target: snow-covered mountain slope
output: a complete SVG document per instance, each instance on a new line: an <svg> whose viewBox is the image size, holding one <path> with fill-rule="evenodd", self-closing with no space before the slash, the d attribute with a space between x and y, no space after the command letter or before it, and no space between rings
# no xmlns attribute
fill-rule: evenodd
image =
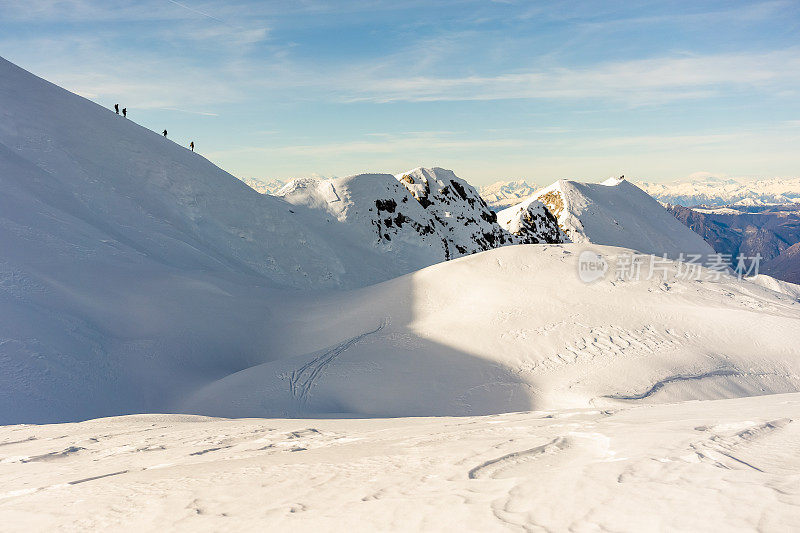
<svg viewBox="0 0 800 533"><path fill-rule="evenodd" d="M540 409L615 405L628 402L661 402L795 391L800 389L800 305L795 299L749 282L724 277L717 281L704 275L699 281L679 277L674 262L666 279L620 280L615 274L626 249L592 246L605 256L610 268L605 279L588 284L578 278L582 244L506 247L454 260L372 287L327 299L309 297L284 306L276 330L296 332L273 347L282 357L241 371L201 389L177 411L226 416L309 416L342 413L370 416L468 415Z"/></svg>
<svg viewBox="0 0 800 533"><path fill-rule="evenodd" d="M419 168L395 176L388 174L368 174L332 179L300 179L292 181L276 193L287 202L321 212L328 221L336 222L333 228L337 233L352 234L353 242L372 243L408 271L414 270L442 261L510 244L558 243L563 241L555 227L555 221L544 217L532 218L527 222L524 232L513 235L497 222L496 216L472 187L449 170L438 168Z"/></svg>
<svg viewBox="0 0 800 533"><path fill-rule="evenodd" d="M277 179L270 179L266 180L255 178L242 178L242 181L259 193L264 194L274 194L279 190L286 185L285 181Z"/></svg>
<svg viewBox="0 0 800 533"><path fill-rule="evenodd" d="M561 180L539 191L526 201L498 213L498 220L509 220L534 201L542 202L557 219L561 228L572 242L608 245L630 248L643 253L660 255L664 254L676 260L682 253L707 255L713 253L713 249L700 237L678 221L648 194L624 179L611 179L598 184Z"/></svg>
<svg viewBox="0 0 800 533"><path fill-rule="evenodd" d="M198 155L110 111L36 77L6 61L0 59L0 162L4 167L0 180L8 207L1 211L3 238L25 240L41 249L41 257L55 257L59 250L72 249L77 261L113 256L121 261L150 262L184 270L251 273L283 286L304 287L358 286L406 273L372 246L362 245L358 254L353 254L352 243L340 243L336 234L316 213L292 206L280 199L258 193ZM39 256L30 256L27 264L37 263Z"/></svg>
<svg viewBox="0 0 800 533"><path fill-rule="evenodd" d="M800 177L788 178L777 178L762 180L750 180L704 176L696 176L690 179L666 183L638 182L637 185L660 202L690 207L699 205L714 206L738 205L747 206L775 204L800 203Z"/></svg>
<svg viewBox="0 0 800 533"><path fill-rule="evenodd" d="M518 180L514 181L499 181L483 187L480 187L479 191L481 196L492 209L499 210L516 204L532 195L536 191L536 186L530 184L523 180Z"/></svg>
<svg viewBox="0 0 800 533"><path fill-rule="evenodd" d="M441 260L511 242L520 242L489 220L495 218L471 187L441 169L442 179L432 179L430 198L434 205L420 223L439 237L435 242L418 242L420 248L435 247L441 252L412 254L408 262L358 232L354 235L328 223L331 216L266 195L261 195L198 155L122 117L36 77L0 59L0 141L4 171L2 186L28 195L26 201L40 201L45 194L51 199L45 221L62 219L68 214L105 236L80 245L102 256L112 246L115 253L143 258L174 268L226 272L245 272L264 277L283 287L354 287L382 281ZM9 216L14 211L38 213L37 209L26 209L21 198L3 214ZM69 238L84 235L87 231L65 231ZM376 197L367 201L374 210Z"/></svg>
<svg viewBox="0 0 800 533"><path fill-rule="evenodd" d="M503 210L497 214L498 223L509 232L522 239L528 240L530 244L541 243L561 243L570 241L560 228L556 218L543 203L537 200L531 200Z"/></svg>
<svg viewBox="0 0 800 533"><path fill-rule="evenodd" d="M617 408L521 413L485 417L343 420L246 419L230 420L180 415L140 415L70 424L0 427L0 514L5 532L100 530L107 531L383 531L688 531L706 533L734 531L788 532L796 529L800 481L800 393L713 401Z"/></svg>
<svg viewBox="0 0 800 533"><path fill-rule="evenodd" d="M797 284L777 279L765 274L759 274L754 276L747 278L748 281L798 300L800 302L800 284Z"/></svg>

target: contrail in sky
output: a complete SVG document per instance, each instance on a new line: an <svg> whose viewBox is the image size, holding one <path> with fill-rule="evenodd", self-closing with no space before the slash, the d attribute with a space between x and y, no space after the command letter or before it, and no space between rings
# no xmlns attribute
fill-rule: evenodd
<svg viewBox="0 0 800 533"><path fill-rule="evenodd" d="M226 23L222 20L202 11L193 8L176 0L167 0L171 3L190 11L200 15L219 22L224 24Z"/></svg>

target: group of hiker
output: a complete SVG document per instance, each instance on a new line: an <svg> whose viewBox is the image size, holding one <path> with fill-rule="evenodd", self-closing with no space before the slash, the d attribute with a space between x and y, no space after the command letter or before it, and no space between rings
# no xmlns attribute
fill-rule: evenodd
<svg viewBox="0 0 800 533"><path fill-rule="evenodd" d="M115 112L119 115L120 113L120 109L119 104L114 104L114 108ZM127 108L122 108L122 113L123 117L127 117ZM194 141L190 142L189 146L192 152L194 151ZM167 137L168 133L168 132L165 128L162 133L165 138Z"/></svg>

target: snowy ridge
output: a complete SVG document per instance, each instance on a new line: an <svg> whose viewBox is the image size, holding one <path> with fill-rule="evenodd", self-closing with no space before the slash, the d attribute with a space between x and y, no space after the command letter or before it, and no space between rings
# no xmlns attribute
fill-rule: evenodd
<svg viewBox="0 0 800 533"><path fill-rule="evenodd" d="M713 250L704 240L681 223L648 194L626 180L613 178L598 184L561 180L541 190L524 202L500 212L497 219L510 220L522 209L537 201L543 203L557 219L560 227L572 242L600 244L630 248L646 254L666 255L676 260L682 254L712 255Z"/></svg>
<svg viewBox="0 0 800 533"><path fill-rule="evenodd" d="M760 286L790 297L800 301L800 284L797 284L777 279L765 274L758 274L758 275L747 278L747 280Z"/></svg>
<svg viewBox="0 0 800 533"><path fill-rule="evenodd" d="M497 222L496 216L472 187L449 170L438 168L418 168L395 176L388 174L363 174L344 178L322 179L305 178L294 180L277 192L278 196L295 205L301 205L321 213L329 220L339 222L334 231L352 234L355 241L370 242L410 271L438 262L510 244L557 243L562 241L553 221L543 217L529 221L524 234L512 234Z"/></svg>
<svg viewBox="0 0 800 533"><path fill-rule="evenodd" d="M568 238L558 225L558 221L542 202L533 199L497 213L498 223L509 232L532 243L548 243L569 242Z"/></svg>
<svg viewBox="0 0 800 533"><path fill-rule="evenodd" d="M40 79L6 61L0 59L0 147L2 154L4 196L16 195L16 200L2 211L6 230L19 237L20 231L11 231L13 223L30 227L55 219L68 221L58 235L38 239L36 246L77 247L102 257L111 252L122 261L155 262L165 267L221 272L251 272L284 287L334 287L376 282L405 272L375 250L365 247L357 257L345 250L315 214L296 209L276 197L260 194L200 156L102 107ZM17 216L31 217L37 212L46 218L42 223L18 221ZM33 207L44 199L46 206ZM81 241L58 244L62 240Z"/></svg>

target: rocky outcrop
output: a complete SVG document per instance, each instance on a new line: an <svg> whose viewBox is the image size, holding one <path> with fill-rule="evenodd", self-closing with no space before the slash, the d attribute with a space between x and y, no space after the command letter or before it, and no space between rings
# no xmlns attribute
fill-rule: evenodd
<svg viewBox="0 0 800 533"><path fill-rule="evenodd" d="M398 261L419 267L511 244L556 243L564 242L553 217L543 208L528 215L518 231L509 231L474 188L451 171L439 168L418 168L395 176L388 174L363 174L344 178L294 180L277 193L288 202L307 207L339 223L341 232L353 239L367 239L384 252L396 255Z"/></svg>

